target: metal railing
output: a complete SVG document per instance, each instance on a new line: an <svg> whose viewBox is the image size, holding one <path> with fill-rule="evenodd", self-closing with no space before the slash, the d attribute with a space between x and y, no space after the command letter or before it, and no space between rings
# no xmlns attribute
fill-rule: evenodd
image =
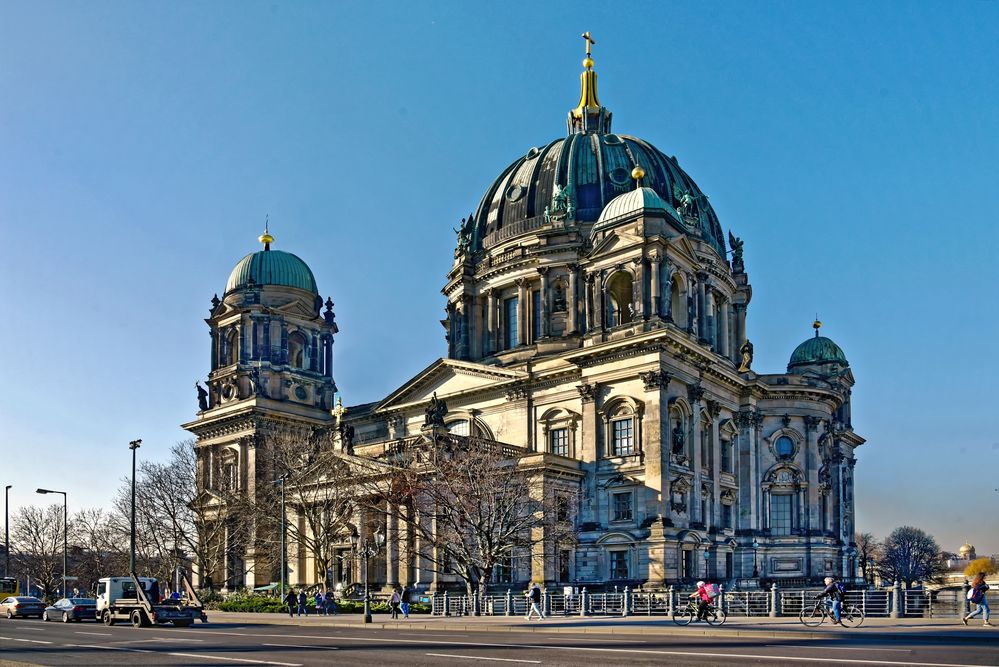
<svg viewBox="0 0 999 667"><path fill-rule="evenodd" d="M588 593L585 588L574 594L546 592L541 602L545 613L555 616L667 616L685 602L690 587L676 588L671 586L667 589ZM967 610L966 592L960 589L932 590L921 589L907 590L896 588L868 590L848 590L844 596L844 605L857 605L867 617L890 617L953 618L962 616ZM726 591L723 587L717 603L729 616L740 617L797 616L801 610L810 608L821 589L757 590L742 590ZM504 594L483 596L480 601L480 612L485 615L525 616L531 604L523 592L511 590ZM432 614L437 615L460 616L474 613L473 601L465 595L445 593L433 596L431 600ZM999 605L999 590L989 594L990 603Z"/></svg>

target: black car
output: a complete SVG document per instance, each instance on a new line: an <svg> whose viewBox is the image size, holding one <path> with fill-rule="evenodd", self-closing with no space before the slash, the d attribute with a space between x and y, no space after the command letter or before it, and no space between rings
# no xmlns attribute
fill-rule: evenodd
<svg viewBox="0 0 999 667"><path fill-rule="evenodd" d="M4 599L0 604L0 608L7 618L36 616L41 618L45 608L45 603L35 597L29 596L12 596Z"/></svg>
<svg viewBox="0 0 999 667"><path fill-rule="evenodd" d="M66 622L88 620L96 620L96 600L89 598L63 598L44 610L42 618L46 621L61 621Z"/></svg>

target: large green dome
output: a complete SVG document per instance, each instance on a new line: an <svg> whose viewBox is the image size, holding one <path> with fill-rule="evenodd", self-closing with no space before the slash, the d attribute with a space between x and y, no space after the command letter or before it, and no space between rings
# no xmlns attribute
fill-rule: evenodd
<svg viewBox="0 0 999 667"><path fill-rule="evenodd" d="M837 363L845 366L849 364L842 349L833 341L826 337L818 335L816 330L816 335L800 344L792 354L788 366L788 371L796 367L807 365L813 365L829 363Z"/></svg>
<svg viewBox="0 0 999 667"><path fill-rule="evenodd" d="M241 259L231 272L225 289L226 293L252 285L257 286L272 285L298 288L314 293L318 293L316 282L313 273L306 263L294 254L276 250L265 249L248 255Z"/></svg>

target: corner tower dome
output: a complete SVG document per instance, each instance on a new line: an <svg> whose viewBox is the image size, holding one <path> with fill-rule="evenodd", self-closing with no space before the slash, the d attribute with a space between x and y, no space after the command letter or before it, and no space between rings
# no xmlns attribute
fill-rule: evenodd
<svg viewBox="0 0 999 667"><path fill-rule="evenodd" d="M225 293L245 287L271 285L292 287L319 294L314 276L308 265L294 254L278 250L271 250L270 246L274 239L265 227L265 232L257 239L264 244L264 249L247 255L239 261L232 271L226 284Z"/></svg>
<svg viewBox="0 0 999 667"><path fill-rule="evenodd" d="M567 136L530 149L506 168L487 189L471 218L467 233L468 250L476 252L516 237L536 232L555 221L576 224L594 223L613 199L634 189L630 172L638 166L644 173L642 184L657 194L693 234L700 237L724 258L725 242L719 221L707 198L676 160L639 137L611 133L611 112L601 105L597 96L597 77L590 48L594 41L584 32L588 47L581 79L580 102L568 112Z"/></svg>
<svg viewBox="0 0 999 667"><path fill-rule="evenodd" d="M845 367L849 364L842 349L831 339L819 335L819 329L823 324L817 320L812 324L816 335L802 343L793 351L788 366L788 372L793 372L794 369L810 365L819 365L831 363L835 363Z"/></svg>

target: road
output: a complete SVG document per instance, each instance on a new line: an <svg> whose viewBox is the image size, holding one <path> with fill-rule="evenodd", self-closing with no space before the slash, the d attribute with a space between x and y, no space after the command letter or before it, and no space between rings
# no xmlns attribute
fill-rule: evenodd
<svg viewBox="0 0 999 667"><path fill-rule="evenodd" d="M846 665L942 667L977 665L999 665L999 648L992 632L983 632L980 637L859 636L824 639L717 636L689 636L617 633L592 636L538 632L482 631L466 632L394 629L307 627L257 623L213 623L184 629L167 626L139 629L128 626L106 627L97 623L47 623L32 619L0 620L0 667L8 661L39 665L68 666L141 665L172 666L269 665L281 667L303 667L317 665L467 665L565 665L575 667L585 664L618 665Z"/></svg>

